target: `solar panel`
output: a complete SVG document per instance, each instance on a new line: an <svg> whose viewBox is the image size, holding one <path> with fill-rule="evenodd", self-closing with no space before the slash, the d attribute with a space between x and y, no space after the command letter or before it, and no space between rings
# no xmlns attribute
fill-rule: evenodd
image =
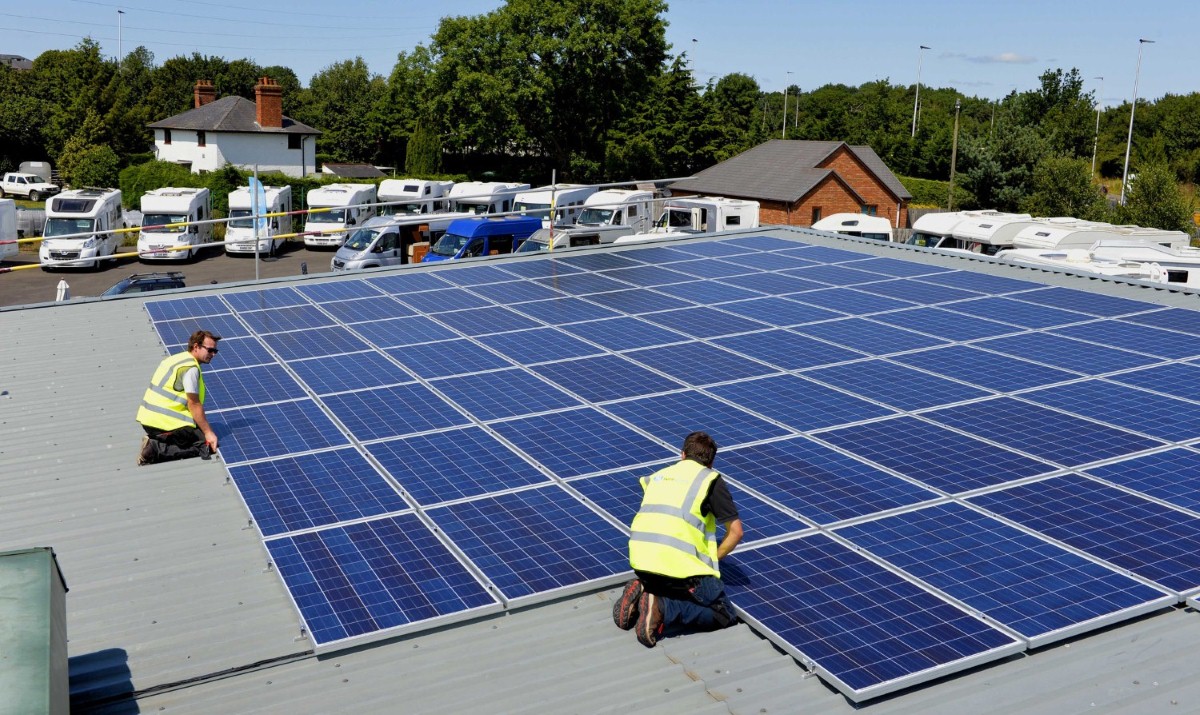
<svg viewBox="0 0 1200 715"><path fill-rule="evenodd" d="M153 322L213 315L225 314L229 312L228 306L217 296L196 296L192 297L165 300L148 301L145 305L148 314Z"/></svg>
<svg viewBox="0 0 1200 715"><path fill-rule="evenodd" d="M562 276L584 272L582 270L556 259L544 260L506 261L501 269L518 277L531 278Z"/></svg>
<svg viewBox="0 0 1200 715"><path fill-rule="evenodd" d="M622 314L587 300L573 297L561 297L550 300L543 300L511 304L511 309L545 323L552 325L559 325L603 318L620 317Z"/></svg>
<svg viewBox="0 0 1200 715"><path fill-rule="evenodd" d="M452 285L440 277L442 272L420 271L409 271L393 275L368 278L364 282L385 293L395 295L406 295L417 292L447 288Z"/></svg>
<svg viewBox="0 0 1200 715"><path fill-rule="evenodd" d="M1192 402L1155 394L1134 388L1101 380L1087 380L1026 392L1021 395L1024 399L1169 441L1186 441L1200 437L1200 407Z"/></svg>
<svg viewBox="0 0 1200 715"><path fill-rule="evenodd" d="M603 410L668 444L679 441L683 435L703 429L724 449L741 444L778 437L790 434L786 429L697 391L691 390L606 404Z"/></svg>
<svg viewBox="0 0 1200 715"><path fill-rule="evenodd" d="M697 342L690 342L681 344L638 350L625 353L626 357L695 386L700 386L749 377L765 375L777 372L774 367L755 362L709 344Z"/></svg>
<svg viewBox="0 0 1200 715"><path fill-rule="evenodd" d="M543 286L571 295L583 295L623 289L629 287L628 283L621 282L597 273L577 273L546 278L536 279Z"/></svg>
<svg viewBox="0 0 1200 715"><path fill-rule="evenodd" d="M346 324L350 324L398 317L416 315L414 311L391 297L379 297L329 302L323 303L321 307L339 321Z"/></svg>
<svg viewBox="0 0 1200 715"><path fill-rule="evenodd" d="M1087 474L1114 484L1195 512L1200 512L1200 481L1195 478L1200 472L1200 453L1186 448L1176 448L1129 459L1121 462L1087 469Z"/></svg>
<svg viewBox="0 0 1200 715"><path fill-rule="evenodd" d="M205 403L206 411L214 412L227 407L235 407L302 398L307 396L306 390L277 365L263 365L240 370L205 371L206 398Z"/></svg>
<svg viewBox="0 0 1200 715"><path fill-rule="evenodd" d="M456 339L391 348L386 351L388 355L420 377L431 378L470 373L508 367L512 365L511 361L467 339Z"/></svg>
<svg viewBox="0 0 1200 715"><path fill-rule="evenodd" d="M478 336L536 327L541 326L537 322L519 313L500 306L471 309L437 314L436 319L463 334L469 336Z"/></svg>
<svg viewBox="0 0 1200 715"><path fill-rule="evenodd" d="M864 258L864 254L853 251L814 245L807 245L785 251L784 254L819 262L834 264L849 261L860 261Z"/></svg>
<svg viewBox="0 0 1200 715"><path fill-rule="evenodd" d="M954 306L944 309L933 307L923 307L873 315L871 320L949 340L965 341L1014 333L1020 329L1014 326L954 313Z"/></svg>
<svg viewBox="0 0 1200 715"><path fill-rule="evenodd" d="M1142 369L1110 375L1106 379L1137 387L1194 401L1200 401L1200 377L1199 366L1189 363L1173 363L1171 364L1157 365Z"/></svg>
<svg viewBox="0 0 1200 715"><path fill-rule="evenodd" d="M793 300L777 297L765 297L722 304L721 310L754 319L769 325L788 327L842 317L842 313L835 312Z"/></svg>
<svg viewBox="0 0 1200 715"><path fill-rule="evenodd" d="M312 329L334 325L334 320L314 305L300 305L266 310L248 311L239 313L240 318L256 333L260 334L296 331L307 331Z"/></svg>
<svg viewBox="0 0 1200 715"><path fill-rule="evenodd" d="M1054 333L1078 339L1165 358L1182 359L1200 356L1200 336L1194 336L1166 330L1126 323L1116 320L1112 320L1071 326L1054 330Z"/></svg>
<svg viewBox="0 0 1200 715"><path fill-rule="evenodd" d="M668 250L676 251L686 258L699 256L714 257L734 256L744 254L746 249L726 241L718 241L716 242L696 242L671 246Z"/></svg>
<svg viewBox="0 0 1200 715"><path fill-rule="evenodd" d="M925 305L931 305L952 302L979 297L980 293L908 279L900 279L866 284L858 286L858 290L895 298Z"/></svg>
<svg viewBox="0 0 1200 715"><path fill-rule="evenodd" d="M525 371L516 368L494 372L471 374L436 380L431 385L476 417L485 421L579 406L579 400Z"/></svg>
<svg viewBox="0 0 1200 715"><path fill-rule="evenodd" d="M1044 290L1022 293L1013 297L1019 300L1057 307L1061 307L1095 316L1112 317L1143 312L1148 310L1152 307L1143 302L1086 291L1060 287L1052 287Z"/></svg>
<svg viewBox="0 0 1200 715"><path fill-rule="evenodd" d="M219 345L220 355L214 358L213 362L203 368L204 374L208 375L215 371L267 364L275 364L276 360L258 339L250 337L222 340ZM169 352L184 351L186 344L179 344L168 347Z"/></svg>
<svg viewBox="0 0 1200 715"><path fill-rule="evenodd" d="M832 286L846 287L884 280L884 276L849 266L825 264L818 264L810 267L785 271L784 275L794 276L803 279L822 283Z"/></svg>
<svg viewBox="0 0 1200 715"><path fill-rule="evenodd" d="M219 439L220 454L225 463L231 465L246 461L275 457L348 444L348 440L313 400L305 399L296 401L226 410L210 415L209 422Z"/></svg>
<svg viewBox="0 0 1200 715"><path fill-rule="evenodd" d="M658 311L689 307L694 306L692 302L655 292L652 290L639 288L601 293L586 296L588 300L610 309L631 315L639 315Z"/></svg>
<svg viewBox="0 0 1200 715"><path fill-rule="evenodd" d="M326 396L321 399L355 439L366 441L467 424L469 419L422 384L409 383L400 385Z"/></svg>
<svg viewBox="0 0 1200 715"><path fill-rule="evenodd" d="M635 267L643 264L631 258L617 253L601 253L586 252L573 255L568 255L559 259L563 263L588 271L601 271L611 269Z"/></svg>
<svg viewBox="0 0 1200 715"><path fill-rule="evenodd" d="M647 287L694 280L693 276L673 270L655 266L637 265L632 267L607 271L604 275L636 286Z"/></svg>
<svg viewBox="0 0 1200 715"><path fill-rule="evenodd" d="M263 310L308 304L307 300L299 293L290 287L278 288L258 289L244 292L228 293L223 295L224 300L237 311L241 312L257 310Z"/></svg>
<svg viewBox="0 0 1200 715"><path fill-rule="evenodd" d="M968 271L954 270L941 273L921 276L918 280L985 293L991 295L999 295L1044 287L1040 284L1016 279Z"/></svg>
<svg viewBox="0 0 1200 715"><path fill-rule="evenodd" d="M563 292L529 281L523 280L516 281L510 280L506 282L472 286L471 291L493 302L508 305L525 302L559 298L563 298ZM455 271L451 273L457 273L462 271Z"/></svg>
<svg viewBox="0 0 1200 715"><path fill-rule="evenodd" d="M724 241L727 245L764 251L802 247L807 247L807 245L796 240L779 238L772 236L764 236L760 235L742 238L731 238Z"/></svg>
<svg viewBox="0 0 1200 715"><path fill-rule="evenodd" d="M493 283L512 282L514 276L509 272L504 270L498 266L478 265L468 270L448 270L439 272L438 277L452 284L460 286L480 286Z"/></svg>
<svg viewBox="0 0 1200 715"><path fill-rule="evenodd" d="M961 383L952 381L924 371L886 360L873 359L805 371L805 377L867 398L901 410L915 410L983 397L992 393Z"/></svg>
<svg viewBox="0 0 1200 715"><path fill-rule="evenodd" d="M579 323L562 326L562 330L611 350L623 350L661 345L685 341L689 338L683 334L663 328L633 317L616 318Z"/></svg>
<svg viewBox="0 0 1200 715"><path fill-rule="evenodd" d="M881 355L924 348L943 343L942 339L876 323L860 318L847 318L839 320L793 327L797 332L821 339L872 355Z"/></svg>
<svg viewBox="0 0 1200 715"><path fill-rule="evenodd" d="M381 354L373 351L302 360L292 361L287 364L311 390L318 395L411 382L413 378Z"/></svg>
<svg viewBox="0 0 1200 715"><path fill-rule="evenodd" d="M977 343L979 347L1036 361L1049 365L1088 374L1096 374L1157 362L1154 357L1083 342L1046 333L1025 333L985 340Z"/></svg>
<svg viewBox="0 0 1200 715"><path fill-rule="evenodd" d="M245 337L251 335L251 330L233 315L228 313L197 317L193 317L157 322L155 328L160 340L167 345L186 344L192 334L199 330L206 330L225 339L237 337Z"/></svg>
<svg viewBox="0 0 1200 715"><path fill-rule="evenodd" d="M642 316L644 320L699 338L708 338L760 330L767 327L764 323L740 317L736 315L712 308L704 307L692 307L682 309L653 313Z"/></svg>
<svg viewBox="0 0 1200 715"><path fill-rule="evenodd" d="M381 348L406 346L460 337L457 333L430 318L420 315L354 324L353 330L376 346Z"/></svg>
<svg viewBox="0 0 1200 715"><path fill-rule="evenodd" d="M591 402L597 402L645 395L679 389L683 384L670 378L655 373L636 363L616 355L605 355L546 364L538 369L539 374Z"/></svg>
<svg viewBox="0 0 1200 715"><path fill-rule="evenodd" d="M397 295L395 298L419 313L432 315L450 311L485 308L494 306L494 302L476 293L456 288L447 288Z"/></svg>
<svg viewBox="0 0 1200 715"><path fill-rule="evenodd" d="M868 257L852 264L856 268L896 277L925 277L950 272L951 269L923 262L902 260L888 257Z"/></svg>
<svg viewBox="0 0 1200 715"><path fill-rule="evenodd" d="M844 361L861 359L863 354L826 343L788 330L770 330L714 339L711 343L787 370L796 370Z"/></svg>
<svg viewBox="0 0 1200 715"><path fill-rule="evenodd" d="M844 314L868 314L913 307L913 303L872 294L849 288L830 288L791 295L790 299L838 311Z"/></svg>
<svg viewBox="0 0 1200 715"><path fill-rule="evenodd" d="M1200 314L1193 310L1178 308L1168 308L1125 316L1121 320L1138 324L1186 333L1192 335L1200 335Z"/></svg>
<svg viewBox="0 0 1200 715"><path fill-rule="evenodd" d="M893 413L891 409L792 375L778 375L712 387L707 391L800 432L865 420Z"/></svg>
<svg viewBox="0 0 1200 715"><path fill-rule="evenodd" d="M584 408L547 415L538 415L494 423L489 426L503 438L559 477L563 478L616 469L663 459L670 452L661 445L592 408Z"/></svg>
<svg viewBox="0 0 1200 715"><path fill-rule="evenodd" d="M508 357L516 363L528 365L557 360L587 356L604 352L600 348L561 331L550 328L531 329L478 337L479 342Z"/></svg>
<svg viewBox="0 0 1200 715"><path fill-rule="evenodd" d="M360 280L341 280L341 281L299 285L295 287L296 291L310 300L316 303L367 298L376 298L381 296L381 291L372 285Z"/></svg>
<svg viewBox="0 0 1200 715"><path fill-rule="evenodd" d="M770 253L749 253L742 255L727 256L724 260L734 264L764 270L780 270L815 265L815 261L799 258L795 254L789 255Z"/></svg>
<svg viewBox="0 0 1200 715"><path fill-rule="evenodd" d="M761 292L748 290L724 283L708 280L696 281L660 286L654 289L660 292L703 305L707 305L762 296Z"/></svg>
<svg viewBox="0 0 1200 715"><path fill-rule="evenodd" d="M901 359L906 363L973 383L986 389L1008 392L1070 380L1078 379L1079 374L964 345L951 345L907 354ZM982 347L986 347L986 343L978 343Z"/></svg>
<svg viewBox="0 0 1200 715"><path fill-rule="evenodd" d="M684 262L670 264L673 270L698 278L724 278L745 275L758 275L762 273L754 268L720 260L710 259L694 259Z"/></svg>
<svg viewBox="0 0 1200 715"><path fill-rule="evenodd" d="M344 327L336 326L308 329L298 332L287 332L260 335L260 339L284 360L291 360L332 355L368 349L368 345Z"/></svg>
<svg viewBox="0 0 1200 715"><path fill-rule="evenodd" d="M1059 326L1090 320L1091 316L1082 313L1013 300L1018 295L1012 298L1006 297L983 298L956 303L953 310L966 314L1028 328L1043 328ZM1027 295L1021 292L1020 296Z"/></svg>

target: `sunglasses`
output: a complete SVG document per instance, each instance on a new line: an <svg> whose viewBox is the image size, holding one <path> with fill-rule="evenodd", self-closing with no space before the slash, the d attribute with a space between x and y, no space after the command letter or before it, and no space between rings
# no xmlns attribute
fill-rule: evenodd
<svg viewBox="0 0 1200 715"><path fill-rule="evenodd" d="M210 353L215 355L219 353L219 349L215 347L210 347L202 345L198 346L204 349Z"/></svg>

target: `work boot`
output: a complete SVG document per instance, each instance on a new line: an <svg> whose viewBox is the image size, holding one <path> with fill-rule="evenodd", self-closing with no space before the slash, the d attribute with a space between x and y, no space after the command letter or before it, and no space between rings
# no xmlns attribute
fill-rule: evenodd
<svg viewBox="0 0 1200 715"><path fill-rule="evenodd" d="M659 635L662 629L662 622L661 607L657 599L653 594L643 591L638 608L639 614L636 626L636 636L639 642L650 649L655 646Z"/></svg>
<svg viewBox="0 0 1200 715"><path fill-rule="evenodd" d="M158 455L158 444L147 436L143 436L137 461L137 466L142 466L153 463Z"/></svg>
<svg viewBox="0 0 1200 715"><path fill-rule="evenodd" d="M644 590L639 579L635 578L626 583L620 596L613 606L613 619L615 624L623 630L630 630L635 624L638 617L638 604Z"/></svg>

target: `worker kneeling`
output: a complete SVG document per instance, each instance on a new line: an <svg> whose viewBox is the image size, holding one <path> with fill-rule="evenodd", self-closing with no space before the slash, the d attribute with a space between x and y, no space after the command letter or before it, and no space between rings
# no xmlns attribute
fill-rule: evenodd
<svg viewBox="0 0 1200 715"><path fill-rule="evenodd" d="M730 491L721 475L711 468L718 448L714 440L705 432L692 432L684 441L681 461L640 480L644 491L641 506L631 525L630 562L637 577L627 583L613 609L614 622L623 629L635 628L638 641L652 648L661 637L723 628L737 622L720 577L718 562L734 550L744 534ZM719 545L716 540L716 523L724 523L727 532Z"/></svg>
<svg viewBox="0 0 1200 715"><path fill-rule="evenodd" d="M166 357L155 370L137 413L137 420L145 430L137 462L138 466L198 456L206 459L217 449L218 439L208 422L204 408L206 393L201 366L209 364L219 351L217 344L221 337L200 329L190 337L186 351Z"/></svg>

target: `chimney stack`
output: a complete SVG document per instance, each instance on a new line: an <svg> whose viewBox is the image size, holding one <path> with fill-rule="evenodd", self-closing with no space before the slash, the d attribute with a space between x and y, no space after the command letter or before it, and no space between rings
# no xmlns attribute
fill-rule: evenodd
<svg viewBox="0 0 1200 715"><path fill-rule="evenodd" d="M211 80L197 80L194 89L194 100L195 108L199 108L215 100L216 96L215 89Z"/></svg>
<svg viewBox="0 0 1200 715"><path fill-rule="evenodd" d="M260 128L282 128L282 90L279 84L270 78L263 76L255 87L256 99L256 120Z"/></svg>

